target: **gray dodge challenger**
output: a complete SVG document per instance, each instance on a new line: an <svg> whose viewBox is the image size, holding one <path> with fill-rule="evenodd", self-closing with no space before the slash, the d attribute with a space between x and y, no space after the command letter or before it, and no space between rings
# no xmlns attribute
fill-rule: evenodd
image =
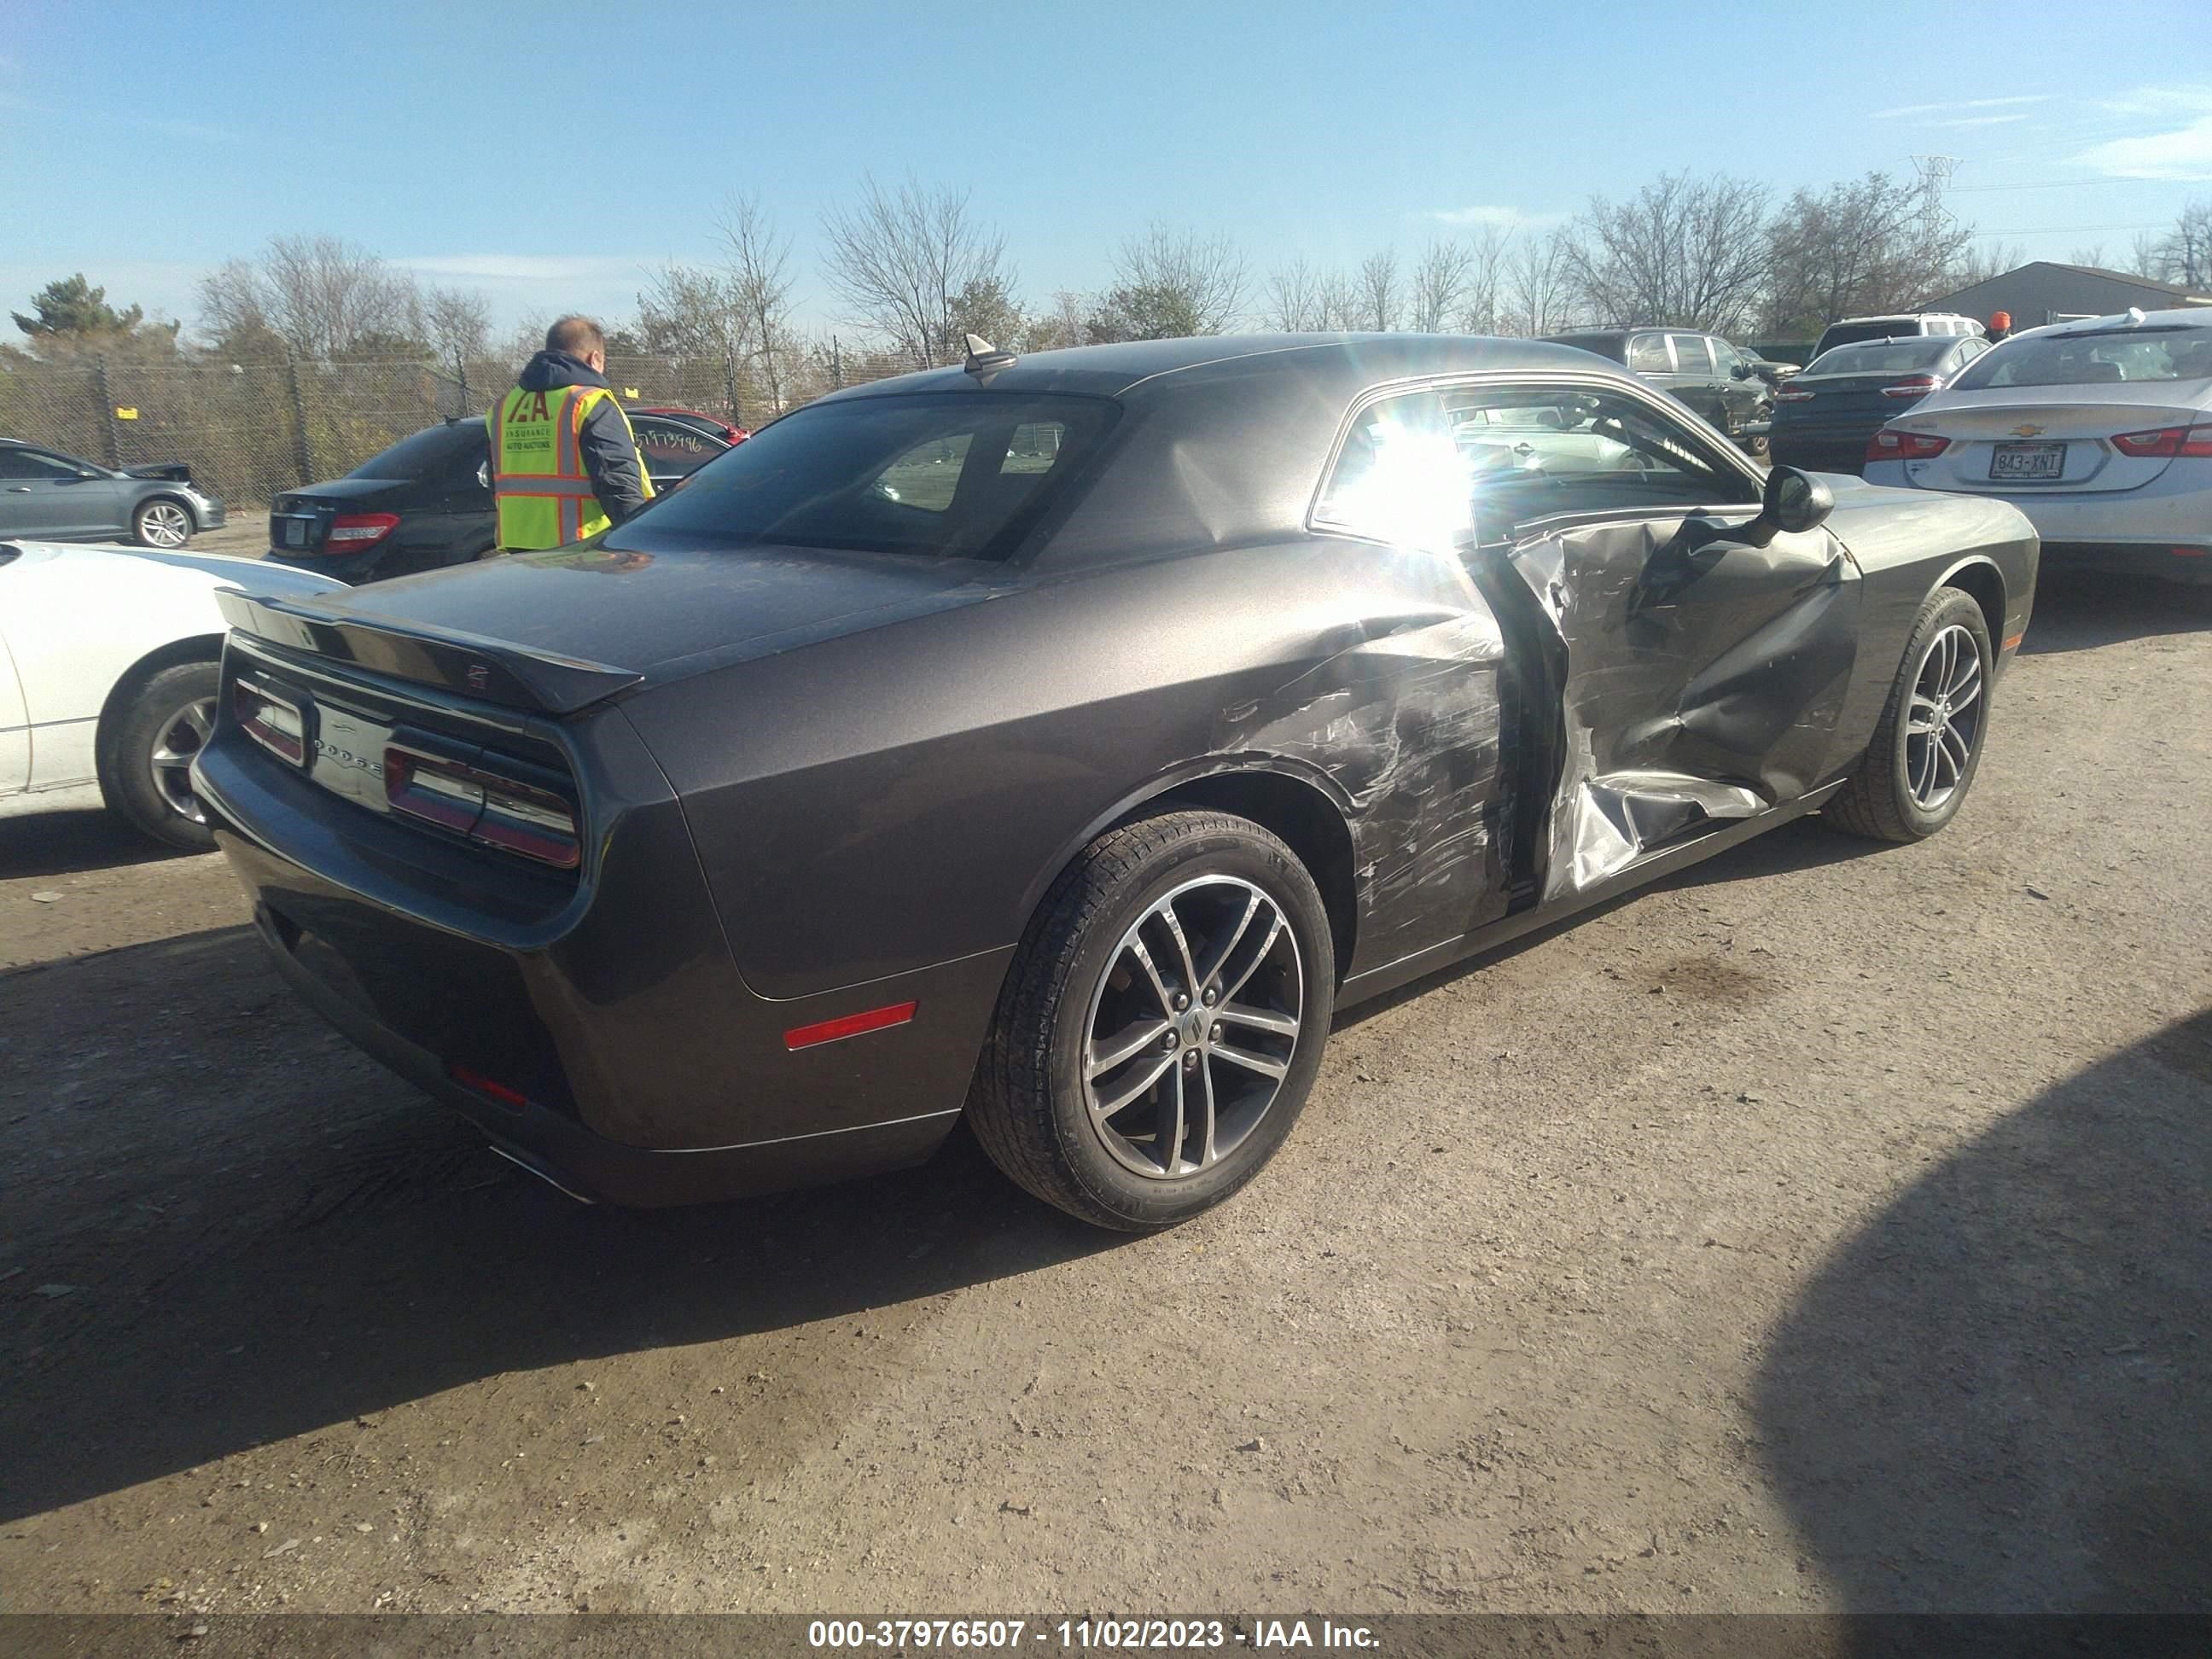
<svg viewBox="0 0 2212 1659"><path fill-rule="evenodd" d="M596 540L303 600L228 597L222 717L193 775L276 964L301 994L366 1050L475 1121L501 1152L578 1196L648 1204L718 1199L923 1161L962 1117L1013 1181L1094 1224L1133 1231L1175 1224L1236 1193L1284 1143L1310 1091L1334 1013L1809 812L1854 835L1908 842L1942 829L1972 786L1996 681L2028 623L2039 553L2030 525L2007 505L1755 467L1680 404L1571 347L1437 336L1291 336L1132 343L1017 357L972 339L968 363L842 392L781 419Z"/></svg>

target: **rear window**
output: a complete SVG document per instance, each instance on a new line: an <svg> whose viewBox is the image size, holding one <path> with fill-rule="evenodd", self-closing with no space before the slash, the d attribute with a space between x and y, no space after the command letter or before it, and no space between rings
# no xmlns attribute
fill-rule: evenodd
<svg viewBox="0 0 2212 1659"><path fill-rule="evenodd" d="M2061 335L2036 335L2009 339L1976 360L1953 384L1960 389L2194 380L2212 377L2212 328L2173 327L2113 330Z"/></svg>
<svg viewBox="0 0 2212 1659"><path fill-rule="evenodd" d="M1625 360L1626 337L1617 334L1591 333L1588 334L1569 334L1547 337L1547 342L1582 349L1619 363Z"/></svg>
<svg viewBox="0 0 2212 1659"><path fill-rule="evenodd" d="M740 546L764 543L884 552L927 558L996 559L1008 555L1109 426L1116 406L1100 399L976 392L838 399L799 410L696 471L682 490L658 501L605 538L616 550L653 550L669 545Z"/></svg>
<svg viewBox="0 0 2212 1659"><path fill-rule="evenodd" d="M415 434L357 466L344 477L415 482L441 480L463 459L483 459L489 453L488 431L480 422L466 422L428 428Z"/></svg>
<svg viewBox="0 0 2212 1659"><path fill-rule="evenodd" d="M1906 340L1868 342L1835 348L1823 354L1803 371L1806 375L1880 374L1923 369L1936 363L1957 347L1955 339L1949 337L1927 337Z"/></svg>
<svg viewBox="0 0 2212 1659"><path fill-rule="evenodd" d="M631 416L633 434L650 473L656 477L686 476L728 447L727 443L683 422L657 417Z"/></svg>

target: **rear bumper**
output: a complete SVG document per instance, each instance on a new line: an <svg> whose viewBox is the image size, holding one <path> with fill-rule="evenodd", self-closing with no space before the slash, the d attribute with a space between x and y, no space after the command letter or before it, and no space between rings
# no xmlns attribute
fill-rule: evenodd
<svg viewBox="0 0 2212 1659"><path fill-rule="evenodd" d="M465 1117L502 1153L578 1200L648 1208L714 1201L821 1183L916 1164L927 1159L944 1139L957 1115L957 1109L885 1123L725 1146L679 1149L641 1149L596 1134L569 1116L534 1102L507 1105L453 1080L442 1060L381 1023L303 962L287 940L287 930L265 904L256 908L255 924L278 972L295 993L349 1040L409 1083Z"/></svg>
<svg viewBox="0 0 2212 1659"><path fill-rule="evenodd" d="M2194 585L2212 585L2212 538L2201 538L2193 545L2177 542L2162 544L2045 542L2042 546L2042 566L2045 572L2058 575L2093 574L2146 577Z"/></svg>
<svg viewBox="0 0 2212 1659"><path fill-rule="evenodd" d="M994 951L788 1001L758 997L738 974L677 803L626 720L612 708L564 733L600 833L572 892L542 902L494 852L440 841L324 789L269 757L226 720L200 756L193 775L216 839L252 902L258 928L287 983L351 1041L417 1087L465 1115L509 1155L579 1196L646 1206L733 1197L902 1166L925 1158L957 1119L1011 951ZM794 1051L785 1036L799 1028L907 1001L917 1005L910 1023Z"/></svg>

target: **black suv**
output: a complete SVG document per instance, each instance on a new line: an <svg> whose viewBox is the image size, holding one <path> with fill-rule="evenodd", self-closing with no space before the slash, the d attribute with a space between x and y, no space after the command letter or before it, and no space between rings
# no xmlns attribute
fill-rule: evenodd
<svg viewBox="0 0 2212 1659"><path fill-rule="evenodd" d="M1750 358L1724 338L1693 331L1651 328L1614 328L1575 331L1545 337L1548 341L1587 349L1622 366L1677 398L1727 434L1749 454L1765 454L1767 443L1764 425L1771 410L1771 387Z"/></svg>
<svg viewBox="0 0 2212 1659"><path fill-rule="evenodd" d="M482 417L457 417L412 434L340 477L276 496L270 506L269 556L353 585L473 561L495 544L495 506L489 485L488 433ZM664 493L702 465L732 447L700 421L633 413L629 420L656 493Z"/></svg>

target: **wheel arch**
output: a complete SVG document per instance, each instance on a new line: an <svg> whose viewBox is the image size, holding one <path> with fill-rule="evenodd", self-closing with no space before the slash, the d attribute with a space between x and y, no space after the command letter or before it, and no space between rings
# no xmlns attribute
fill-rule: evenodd
<svg viewBox="0 0 2212 1659"><path fill-rule="evenodd" d="M1984 616L1993 648L2003 641L2008 594L2003 574L1993 562L1978 555L1958 562L1946 570L1935 586L1956 588L1974 599Z"/></svg>
<svg viewBox="0 0 2212 1659"><path fill-rule="evenodd" d="M131 526L135 531L137 518L144 507L156 501L167 501L179 507L185 514L195 534L204 528L198 512L188 498L165 489L157 489L141 496L132 503L129 510Z"/></svg>
<svg viewBox="0 0 2212 1659"><path fill-rule="evenodd" d="M1329 920L1339 983L1347 971L1358 936L1358 898L1355 846L1350 826L1351 803L1328 776L1277 757L1258 763L1216 759L1166 774L1125 798L1071 839L1033 882L1024 900L1024 929L1056 879L1090 842L1121 824L1178 810L1200 808L1230 812L1258 823L1288 845L1312 877Z"/></svg>

